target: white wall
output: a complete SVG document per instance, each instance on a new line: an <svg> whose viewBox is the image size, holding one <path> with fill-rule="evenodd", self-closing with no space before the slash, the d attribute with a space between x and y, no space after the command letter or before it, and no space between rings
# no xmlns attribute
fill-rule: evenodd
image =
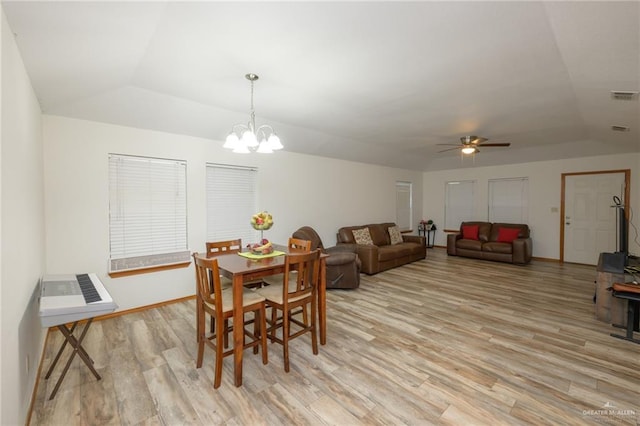
<svg viewBox="0 0 640 426"><path fill-rule="evenodd" d="M573 159L525 163L496 167L483 167L431 172L424 173L423 215L434 220L440 226L436 236L436 245L446 246L446 235L442 230L444 226L444 212L445 182L459 180L476 180L476 200L474 220L488 220L488 180L494 178L529 177L529 222L533 243L533 257L556 259L560 258L559 233L560 229L561 173L631 169L631 192L630 196L631 210L636 214L632 224L640 226L640 191L638 177L640 173L640 154L617 155L579 158ZM640 249L632 227L629 234L630 238L629 250L633 253L640 254Z"/></svg>
<svg viewBox="0 0 640 426"><path fill-rule="evenodd" d="M1 148L1 211L0 215L1 229L1 289L0 293L2 334L0 424L7 425L24 424L34 384L45 334L39 323L36 289L44 268L44 231L42 129L40 108L26 72L11 30L2 11L1 38L2 73Z"/></svg>
<svg viewBox="0 0 640 426"><path fill-rule="evenodd" d="M335 244L337 229L342 226L395 220L395 184L397 180L414 182L414 223L421 216L422 173L279 151L272 155L237 155L222 149L223 142L53 116L44 116L44 158L47 273L96 272L121 308L129 309L194 294L194 273L192 267L113 279L106 276L109 253L108 202L108 153L117 153L187 160L187 183L189 243L191 251L204 251L206 232L205 166L207 162L257 166L259 171L259 209L269 211L274 217L274 226L264 236L275 242L285 242L294 230L303 225L310 225L316 229L327 246Z"/></svg>

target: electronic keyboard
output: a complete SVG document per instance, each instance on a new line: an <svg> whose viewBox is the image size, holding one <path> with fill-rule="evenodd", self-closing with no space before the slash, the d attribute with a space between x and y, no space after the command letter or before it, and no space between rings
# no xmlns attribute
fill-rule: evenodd
<svg viewBox="0 0 640 426"><path fill-rule="evenodd" d="M48 275L44 276L41 282L40 303L40 319L43 327L49 327L95 317L115 311L118 307L95 273L84 274Z"/></svg>

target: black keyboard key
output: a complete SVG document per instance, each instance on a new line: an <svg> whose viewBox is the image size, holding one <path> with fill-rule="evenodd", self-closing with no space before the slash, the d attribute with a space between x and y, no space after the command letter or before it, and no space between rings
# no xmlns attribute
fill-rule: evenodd
<svg viewBox="0 0 640 426"><path fill-rule="evenodd" d="M101 301L102 299L92 282L88 274L77 274L76 277L80 286L81 291L85 300L85 303L89 303Z"/></svg>

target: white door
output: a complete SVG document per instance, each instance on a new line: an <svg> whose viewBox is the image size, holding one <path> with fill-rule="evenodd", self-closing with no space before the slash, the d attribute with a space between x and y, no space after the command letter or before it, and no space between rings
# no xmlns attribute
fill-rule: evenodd
<svg viewBox="0 0 640 426"><path fill-rule="evenodd" d="M565 215L563 223L564 229L564 260L568 262L596 265L600 252L617 252L617 238L616 219L618 212L614 205L613 196L617 196L623 201L625 177L624 173L604 173L600 174L568 175L565 179Z"/></svg>

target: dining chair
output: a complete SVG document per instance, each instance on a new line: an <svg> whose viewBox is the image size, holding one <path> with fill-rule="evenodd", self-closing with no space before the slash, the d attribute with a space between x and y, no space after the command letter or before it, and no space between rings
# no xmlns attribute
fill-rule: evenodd
<svg viewBox="0 0 640 426"><path fill-rule="evenodd" d="M226 325L229 319L233 317L233 292L231 287L222 289L217 259L199 257L197 252L192 255L195 261L197 292L197 334L198 350L196 368L202 367L205 343L215 351L214 388L218 388L221 382L222 362L224 357L233 355L233 348L225 350L221 337L227 335L230 330ZM243 349L253 347L255 354L262 347L262 364L268 364L265 298L256 291L252 289L243 288L243 314L253 312L255 317L244 322L244 326L254 324L253 331L243 328L244 336L251 339L247 342L243 337ZM205 328L205 318L207 314L216 319L214 332L207 335ZM213 292L208 291L213 287Z"/></svg>
<svg viewBox="0 0 640 426"><path fill-rule="evenodd" d="M207 257L211 257L219 255L235 253L242 251L242 239L235 239L233 240L211 242L206 242ZM260 288L263 284L262 280L255 280L244 283L244 287L255 288ZM229 286L232 284L232 280L221 275L222 286Z"/></svg>
<svg viewBox="0 0 640 426"><path fill-rule="evenodd" d="M291 237L288 241L288 245L287 246L289 253L298 252L311 252L311 241ZM282 283L283 278L283 274L275 274L263 278L263 282L267 285L277 285Z"/></svg>
<svg viewBox="0 0 640 426"><path fill-rule="evenodd" d="M206 257L213 257L225 254L228 254L240 252L242 248L242 243L241 239L233 239L235 240L216 241L210 242L206 242ZM231 286L232 280L226 277L221 276L221 283L223 287Z"/></svg>
<svg viewBox="0 0 640 426"><path fill-rule="evenodd" d="M206 242L206 257L213 257L226 254L239 253L242 249L242 239L234 239L232 240L216 241ZM244 283L244 286L250 288L257 288L262 287L263 283L261 279ZM220 277L222 288L232 287L232 280L222 275ZM215 318L211 316L210 331L213 334L215 327ZM228 332L225 332L224 337L224 347L228 348ZM225 321L225 330L228 330L228 321Z"/></svg>
<svg viewBox="0 0 640 426"><path fill-rule="evenodd" d="M312 350L314 355L318 355L317 336L317 294L319 278L320 250L310 252L295 252L285 256L285 270L282 281L278 284L274 284L257 290L266 300L266 305L272 309L271 318L267 320L268 325L267 332L270 341L282 344L283 348L284 368L287 373L290 369L289 362L289 341L306 333L311 333ZM311 315L304 315L307 305L310 305ZM282 338L278 337L276 331L282 329ZM303 312L302 318L298 317L300 312ZM282 316L277 315L279 310ZM291 325L295 326L295 332Z"/></svg>

